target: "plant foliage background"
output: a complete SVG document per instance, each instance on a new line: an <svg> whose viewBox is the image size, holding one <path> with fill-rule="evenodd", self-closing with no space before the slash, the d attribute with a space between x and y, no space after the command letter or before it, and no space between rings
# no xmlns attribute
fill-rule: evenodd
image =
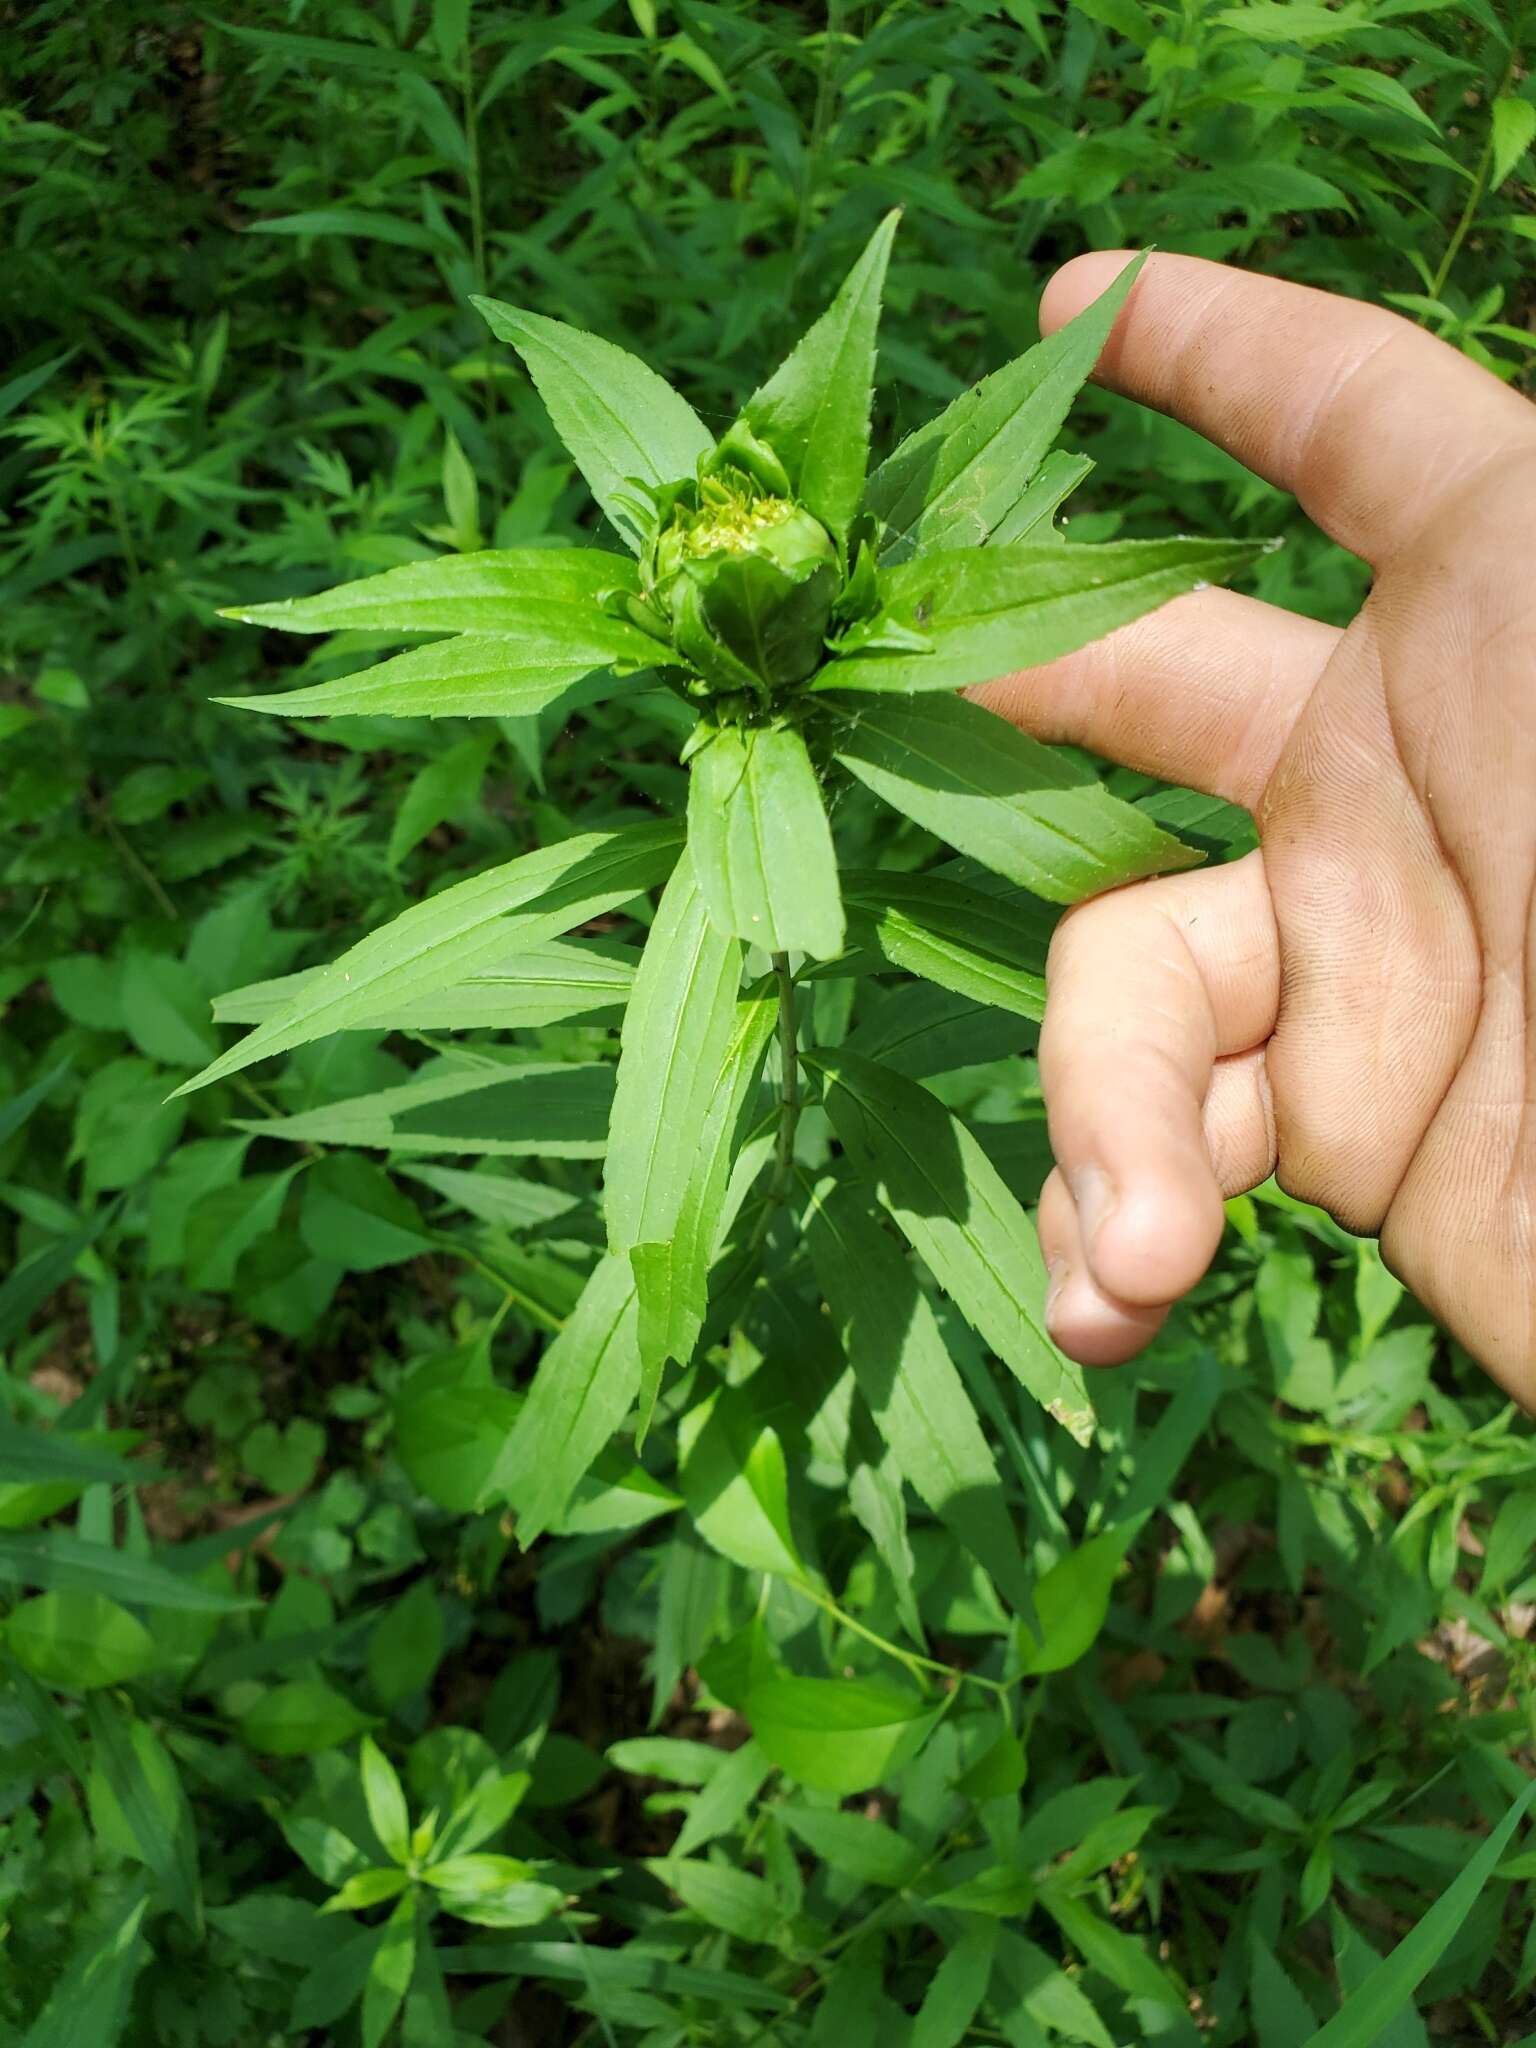
<svg viewBox="0 0 1536 2048"><path fill-rule="evenodd" d="M681 810L680 723L661 692L514 718L280 723L213 701L332 680L389 648L377 631L302 643L217 618L443 553L595 540L593 506L525 374L468 303L483 292L617 340L665 373L717 433L828 300L885 213L901 206L881 332L875 455L1030 343L1043 279L1078 248L1156 242L1393 303L1517 381L1531 359L1536 23L1521 6L1412 4L720 6L246 5L233 14L95 2L6 9L4 434L0 1189L11 1253L0 1289L3 1810L0 2040L904 2044L1205 2039L1299 2048L1334 2016L1328 2041L1519 2040L1536 1985L1536 1844L1514 1825L1536 1744L1536 1454L1529 1431L1355 1241L1271 1189L1236 1203L1220 1264L1141 1367L1094 1385L1099 1430L1085 1447L1047 1420L880 1228L851 1267L899 1274L870 1301L931 1321L990 1442L997 1478L940 1518L850 1383L793 1214L765 1229L687 1371L665 1380L642 1450L620 1432L535 1546L520 1548L503 1454L520 1404L607 1239L596 1196L624 970L655 903L642 894L583 928L614 955L608 988L469 1043L507 1066L505 1105L391 1114L388 1092L444 1070L443 1020L335 1035L171 1100L231 1039L210 1000L320 963L443 886L528 851ZM1066 434L1097 466L1071 502L1074 541L1206 532L1272 540L1246 587L1331 619L1359 601L1364 574L1273 492L1175 426L1089 391ZM1023 1017L949 1003L887 951L872 980L804 983L817 1043L925 1041L926 1097L961 1116L1026 1204L1049 1164ZM1242 842L1242 822L1109 770L1109 788L1216 858ZM841 818L864 866L913 876L942 858L934 840L871 809ZM1002 1510L1018 1555L986 1569L953 1531ZM798 1137L812 1176L834 1155L814 1101ZM1394 1977L1370 1973L1417 1926Z"/></svg>

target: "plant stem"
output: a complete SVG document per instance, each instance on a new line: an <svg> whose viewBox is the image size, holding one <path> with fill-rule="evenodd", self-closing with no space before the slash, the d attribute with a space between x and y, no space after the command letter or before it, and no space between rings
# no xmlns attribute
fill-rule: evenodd
<svg viewBox="0 0 1536 2048"><path fill-rule="evenodd" d="M778 1033L781 1065L780 1102L774 1173L769 1193L769 1208L776 1206L787 1190L793 1170L795 1136L801 1107L796 998L795 984L786 953L775 953L771 960L779 989Z"/></svg>
<svg viewBox="0 0 1536 2048"><path fill-rule="evenodd" d="M876 1633L840 1607L830 1596L803 1582L797 1582L796 1589L834 1619L867 1642L907 1667L920 1684L920 1673L926 1671L960 1683L970 1683L982 1687L1005 1699L1011 1689L1011 1683L994 1680L908 1650Z"/></svg>
<svg viewBox="0 0 1536 2048"><path fill-rule="evenodd" d="M1485 195L1493 158L1494 134L1492 115L1493 105L1506 94L1514 80L1520 57L1519 42L1512 36L1508 61L1502 78L1489 102L1489 126L1467 201L1433 279L1430 296L1436 299L1440 298L1456 258L1460 251Z"/></svg>

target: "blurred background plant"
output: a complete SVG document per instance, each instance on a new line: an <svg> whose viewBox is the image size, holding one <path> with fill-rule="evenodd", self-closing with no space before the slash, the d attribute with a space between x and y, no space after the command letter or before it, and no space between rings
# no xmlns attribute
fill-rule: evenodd
<svg viewBox="0 0 1536 2048"><path fill-rule="evenodd" d="M219 623L217 608L306 591L442 550L580 538L591 507L524 376L465 303L483 290L623 340L721 424L822 303L885 209L904 207L882 332L878 447L1031 342L1044 279L1079 249L1156 242L1395 305L1517 384L1533 361L1536 9L1471 0L746 5L744 0L247 2L219 17L163 0L0 5L7 365L0 383L0 1187L10 1259L1 1289L0 1585L4 1586L0 2041L249 2044L297 2040L827 2044L1159 2039L1299 2045L1447 1883L1528 1778L1536 1735L1536 1446L1363 1246L1271 1189L1236 1204L1222 1261L1143 1369L1107 1385L1099 1445L1082 1453L1012 1406L959 1324L944 1329L986 1415L1032 1564L1044 1573L1105 1526L1152 1509L1076 1660L1031 1682L1018 1756L960 1711L848 1819L746 1741L732 1660L803 1641L834 1670L889 1671L864 1637L920 1626L941 1663L986 1665L1010 1634L992 1588L913 1503L905 1587L850 1510L874 1470L835 1413L782 1404L741 1424L789 1454L785 1503L705 1476L672 1404L637 1465L612 1452L559 1532L522 1556L494 1500L494 1456L532 1362L571 1304L598 1242L595 1145L578 1137L485 1163L370 1157L368 1133L280 1141L259 1126L406 1082L422 1046L354 1032L175 1104L168 1092L219 1048L211 996L319 960L445 878L677 797L676 733L613 703L572 723L351 720L294 731L210 700L335 673L378 636L342 635L317 650ZM1252 587L1323 618L1347 617L1366 577L1274 491L1176 425L1091 393L1071 430L1099 467L1073 503L1072 532L1284 534ZM1385 2042L1515 2040L1536 1983L1536 1848L1505 1859ZM399 1762L414 1819L472 1814L477 1857L438 1920L430 1876L332 1928L318 1915L333 1890L402 1858L364 1730ZM1011 1032L937 1084L1027 1195L1045 1160L1032 1067ZM741 1521L786 1506L840 1591L836 1618L745 1566ZM779 1316L770 1284L760 1314L692 1387L746 1383L756 1363L814 1390L819 1332ZM521 1058L610 1060L611 1017L521 1033Z"/></svg>

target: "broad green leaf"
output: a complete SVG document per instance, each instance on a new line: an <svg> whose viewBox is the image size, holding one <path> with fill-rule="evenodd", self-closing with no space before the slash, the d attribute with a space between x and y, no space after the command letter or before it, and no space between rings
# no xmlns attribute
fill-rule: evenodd
<svg viewBox="0 0 1536 2048"><path fill-rule="evenodd" d="M732 1031L712 1083L689 1178L672 1234L663 1241L632 1247L630 1255L639 1297L640 1339L644 1368L640 1404L640 1430L647 1428L666 1358L687 1364L703 1324L707 1306L709 1271L731 1221L728 1202L741 1122L751 1098L778 1015L778 992L770 986L737 1001Z"/></svg>
<svg viewBox="0 0 1536 2048"><path fill-rule="evenodd" d="M929 1903L955 1911L990 1915L1000 1920L1020 1918L1028 1914L1036 1901L1036 1886L1024 1872L1005 1863L988 1866L930 1895Z"/></svg>
<svg viewBox="0 0 1536 2048"><path fill-rule="evenodd" d="M360 1744L359 1764L362 1786L370 1822L382 1848L398 1863L405 1864L411 1855L411 1830L404 1792L395 1769L370 1736L365 1734Z"/></svg>
<svg viewBox="0 0 1536 2048"><path fill-rule="evenodd" d="M1124 1556L1141 1523L1137 1521L1117 1525L1088 1540L1048 1570L1034 1587L1034 1601L1041 1632L1037 1640L1023 1620L1017 1630L1021 1673L1034 1677L1066 1668L1084 1656L1099 1634L1107 1617L1113 1584Z"/></svg>
<svg viewBox="0 0 1536 2048"><path fill-rule="evenodd" d="M471 1897L493 1893L513 1884L524 1884L536 1875L536 1866L522 1859L494 1853L464 1852L436 1861L422 1873L423 1880L435 1889Z"/></svg>
<svg viewBox="0 0 1536 2048"><path fill-rule="evenodd" d="M761 1878L722 1864L673 1857L647 1860L647 1867L682 1900L686 1907L711 1926L752 1944L772 1941L783 1915L772 1888Z"/></svg>
<svg viewBox="0 0 1536 2048"><path fill-rule="evenodd" d="M1095 468L1091 459L1057 450L1047 455L1024 491L988 538L990 546L1005 546L1026 540L1043 541L1061 538L1060 529L1052 523L1061 505Z"/></svg>
<svg viewBox="0 0 1536 2048"><path fill-rule="evenodd" d="M14 1658L28 1672L46 1684L72 1692L125 1683L152 1668L161 1656L151 1634L133 1614L98 1591L69 1589L42 1593L15 1606L3 1626L3 1640Z"/></svg>
<svg viewBox="0 0 1536 2048"><path fill-rule="evenodd" d="M412 1880L403 1868L393 1866L375 1866L353 1873L318 1911L326 1915L364 1910L398 1896Z"/></svg>
<svg viewBox="0 0 1536 2048"><path fill-rule="evenodd" d="M1317 2020L1311 2008L1254 1927L1250 1927L1248 1939L1250 1962L1250 2001L1259 2048L1307 2048L1317 2032Z"/></svg>
<svg viewBox="0 0 1536 2048"><path fill-rule="evenodd" d="M581 1207L581 1196L543 1182L506 1172L485 1172L421 1165L401 1169L407 1177L427 1187L478 1220L514 1234L535 1230Z"/></svg>
<svg viewBox="0 0 1536 2048"><path fill-rule="evenodd" d="M1497 190L1511 174L1536 138L1536 102L1517 96L1504 96L1495 100L1492 110L1492 147L1493 167L1490 190Z"/></svg>
<svg viewBox="0 0 1536 2048"><path fill-rule="evenodd" d="M697 1787L707 1783L726 1763L729 1752L705 1742L664 1736L643 1736L612 1743L606 1752L609 1762L617 1769L636 1775L660 1779L670 1784Z"/></svg>
<svg viewBox="0 0 1536 2048"><path fill-rule="evenodd" d="M803 951L823 960L835 957L843 948L843 922L835 851L817 778L803 739L792 726L713 726L690 758L688 819L690 852L711 923L719 930L774 952Z"/></svg>
<svg viewBox="0 0 1536 2048"><path fill-rule="evenodd" d="M924 1861L921 1849L885 1822L853 1813L783 1803L774 1809L777 1818L828 1867L863 1884L872 1884L889 1889L901 1889L913 1882Z"/></svg>
<svg viewBox="0 0 1536 2048"><path fill-rule="evenodd" d="M652 664L659 651L656 643L638 630L594 611L564 630L530 623L526 636L465 635L411 650L361 672L288 692L214 699L235 708L290 718L341 716L453 717L529 717L562 700L569 710L595 702L622 686L611 670L616 662Z"/></svg>
<svg viewBox="0 0 1536 2048"><path fill-rule="evenodd" d="M1116 2042L1076 1979L1063 1970L1055 1959L1011 1929L1002 1936L996 1958L1000 1983L1006 1986L1010 2004L1016 2003L1039 2027L1096 2048L1117 2048Z"/></svg>
<svg viewBox="0 0 1536 2048"><path fill-rule="evenodd" d="M386 857L394 868L443 823L456 822L474 812L497 741L497 734L493 731L475 734L430 759L413 777L393 816Z"/></svg>
<svg viewBox="0 0 1536 2048"><path fill-rule="evenodd" d="M1472 1855L1458 1875L1411 1930L1346 1999L1338 2014L1313 2036L1307 2048L1370 2048L1397 2013L1410 2008L1415 1990L1445 1952L1466 1919L1525 1815L1536 1801L1536 1783L1532 1782Z"/></svg>
<svg viewBox="0 0 1536 2048"><path fill-rule="evenodd" d="M254 1135L327 1145L384 1148L401 1155L478 1154L486 1156L595 1157L603 1153L615 1083L611 1062L507 1062L466 1052L442 1059L421 1079L289 1117L242 1120L242 1127Z"/></svg>
<svg viewBox="0 0 1536 2048"><path fill-rule="evenodd" d="M147 1721L127 1713L99 1694L90 1701L87 1715L92 1741L92 1755L141 1860L153 1871L169 1902L196 1934L202 1931L202 1908L193 1813L172 1758Z"/></svg>
<svg viewBox="0 0 1536 2048"><path fill-rule="evenodd" d="M680 1485L698 1534L722 1555L747 1569L803 1582L810 1576L799 1554L789 1516L786 1462L778 1434L759 1420L745 1391L722 1388L688 1410L679 1425Z"/></svg>
<svg viewBox="0 0 1536 2048"><path fill-rule="evenodd" d="M868 452L872 390L881 296L898 214L893 211L882 221L829 308L809 329L774 375L746 402L741 416L751 431L771 447L784 466L795 495L835 536L844 537L861 503Z"/></svg>
<svg viewBox="0 0 1536 2048"><path fill-rule="evenodd" d="M870 942L891 964L969 998L1038 1022L1044 1011L1046 958L1055 915L1033 900L1006 900L940 877L869 871L843 876L843 895L851 911L862 912L871 924Z"/></svg>
<svg viewBox="0 0 1536 2048"><path fill-rule="evenodd" d="M690 478L715 439L685 400L646 364L614 344L541 315L473 294L471 300L496 336L517 348L560 436L605 513L628 544L637 549L643 537L625 484L666 485Z"/></svg>
<svg viewBox="0 0 1536 2048"><path fill-rule="evenodd" d="M63 1528L21 1532L0 1532L0 1582L96 1594L148 1607L221 1614L247 1608L256 1603L207 1588L197 1579L159 1563L81 1537Z"/></svg>
<svg viewBox="0 0 1536 2048"><path fill-rule="evenodd" d="M387 1707L394 1708L422 1693L430 1685L445 1649L445 1613L431 1577L418 1578L373 1627L368 1640L367 1671L375 1696Z"/></svg>
<svg viewBox="0 0 1536 2048"><path fill-rule="evenodd" d="M774 1766L755 1740L751 1740L728 1754L689 1807L673 1850L677 1856L688 1856L702 1846L736 1829L771 1773Z"/></svg>
<svg viewBox="0 0 1536 2048"><path fill-rule="evenodd" d="M1200 864L1201 857L1130 806L1111 796L1095 778L975 703L945 695L891 698L848 695L832 699L846 720L837 738L837 758L887 803L995 872L1051 902L1069 903L1125 881Z"/></svg>
<svg viewBox="0 0 1536 2048"><path fill-rule="evenodd" d="M177 1092L199 1088L273 1054L355 1025L356 1020L402 1001L414 1000L511 956L522 947L540 944L632 899L666 875L675 861L681 836L676 826L663 824L575 836L461 882L410 909L350 949L306 984L292 1001Z"/></svg>
<svg viewBox="0 0 1536 2048"><path fill-rule="evenodd" d="M874 1181L896 1222L961 1312L1047 1412L1081 1443L1091 1439L1094 1417L1081 1370L1059 1353L1044 1331L1045 1276L1033 1227L970 1131L924 1088L845 1049L807 1057L823 1077L825 1106L838 1136L856 1167Z"/></svg>
<svg viewBox="0 0 1536 2048"><path fill-rule="evenodd" d="M639 951L612 941L557 939L544 944L515 950L500 973L495 963L464 980L385 1005L380 1011L358 1017L349 1028L418 1030L533 1029L578 1018L595 1018L619 1010L628 999ZM213 1017L219 1023L262 1024L289 1007L327 971L322 968L252 984L215 999Z"/></svg>
<svg viewBox="0 0 1536 2048"><path fill-rule="evenodd" d="M414 1972L416 1945L416 1897L408 1890L400 1899L381 1932L369 1970L362 2002L361 2021L362 2048L381 2048L404 1999Z"/></svg>
<svg viewBox="0 0 1536 2048"><path fill-rule="evenodd" d="M1486 1600L1511 1585L1518 1585L1527 1577L1536 1573L1536 1490L1515 1490L1506 1496L1499 1508L1487 1538L1478 1596Z"/></svg>
<svg viewBox="0 0 1536 2048"><path fill-rule="evenodd" d="M911 2048L960 2048L987 1994L999 1932L998 1922L989 1918L971 1921L953 1944L948 1946L914 2019L911 2036Z"/></svg>
<svg viewBox="0 0 1536 2048"><path fill-rule="evenodd" d="M880 1784L915 1756L942 1710L912 1693L879 1680L784 1678L757 1685L749 1695L744 1710L760 1748L781 1769L802 1784L846 1796Z"/></svg>
<svg viewBox="0 0 1536 2048"><path fill-rule="evenodd" d="M611 1254L600 1261L565 1327L544 1353L520 1416L485 1488L486 1497L508 1499L517 1517L517 1537L524 1550L565 1511L578 1483L629 1410L640 1388L641 1372L635 1281L626 1257Z"/></svg>
<svg viewBox="0 0 1536 2048"><path fill-rule="evenodd" d="M308 1755L341 1746L374 1724L374 1719L360 1711L352 1702L319 1678L297 1679L269 1689L241 1716L238 1725L240 1736L251 1748L274 1757Z"/></svg>
<svg viewBox="0 0 1536 2048"><path fill-rule="evenodd" d="M1099 298L1060 330L961 395L944 412L905 439L871 477L864 504L885 525L885 558L895 563L938 548L979 545L987 541L1020 499L1060 429L1075 396L1090 374L1144 259L1132 261Z"/></svg>
<svg viewBox="0 0 1536 2048"><path fill-rule="evenodd" d="M1055 1891L1047 1884L1042 1886L1038 1897L1087 1964L1132 1998L1143 1998L1184 2011L1187 1999L1139 1943L1104 1920L1089 1902Z"/></svg>
<svg viewBox="0 0 1536 2048"><path fill-rule="evenodd" d="M1225 580L1259 558L1265 546L1256 542L1175 538L1083 545L1041 540L928 554L881 572L879 621L928 649L871 647L838 655L817 671L813 690L906 693L954 690L990 681L1075 651L1177 596Z"/></svg>
<svg viewBox="0 0 1536 2048"><path fill-rule="evenodd" d="M312 1253L350 1271L371 1271L417 1257L431 1246L431 1238L417 1208L381 1169L354 1153L335 1152L318 1159L305 1176L298 1231Z"/></svg>
<svg viewBox="0 0 1536 2048"><path fill-rule="evenodd" d="M603 633L612 622L600 611L599 600L609 589L638 590L637 569L623 557L593 548L529 548L448 555L413 563L315 595L229 609L223 615L268 628L303 633L356 630L394 634L455 633L507 639L507 655L516 662L519 641L543 647L548 657L557 660L563 633L578 631L566 659L585 659L581 632ZM606 650L595 655L594 666L610 658ZM635 629L620 626L626 645ZM616 644L604 639L598 643L605 650ZM655 643L638 636L654 654Z"/></svg>
<svg viewBox="0 0 1536 2048"><path fill-rule="evenodd" d="M688 852L683 853L663 893L626 1010L604 1172L604 1200L610 1250L618 1253L666 1240L675 1229L696 1168L700 1137L734 1029L741 972L741 944L711 925Z"/></svg>
<svg viewBox="0 0 1536 2048"><path fill-rule="evenodd" d="M1029 1581L990 1451L930 1307L905 1256L870 1213L866 1199L852 1188L825 1181L815 1192L806 1234L818 1278L864 1398L907 1483L984 1566L1015 1606L1028 1600Z"/></svg>
<svg viewBox="0 0 1536 2048"><path fill-rule="evenodd" d="M1028 1779L1028 1761L1023 1746L1011 1728L1005 1726L994 1741L956 1781L955 1789L964 1797L978 1802L1015 1795Z"/></svg>

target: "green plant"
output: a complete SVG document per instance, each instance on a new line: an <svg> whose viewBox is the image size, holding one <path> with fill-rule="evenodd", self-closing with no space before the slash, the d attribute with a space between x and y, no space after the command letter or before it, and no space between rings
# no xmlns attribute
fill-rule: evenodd
<svg viewBox="0 0 1536 2048"><path fill-rule="evenodd" d="M643 1445L617 1426L544 1536L525 1549L531 1434L506 1458L549 1360L602 1362L573 1315L608 1247L600 1181L621 1030L666 860L582 926L414 996L398 1027L339 1030L166 1104L165 1097L357 936L520 854L688 815L683 746L722 710L648 669L518 716L237 718L213 700L324 687L420 636L359 625L312 641L221 627L215 613L477 549L595 555L591 502L530 382L468 304L480 292L624 341L689 392L712 448L896 205L871 437L881 451L1027 349L1045 276L1079 248L1156 243L1399 304L1517 382L1530 378L1531 18L1528 6L1034 4L549 0L183 8L177 0L41 0L8 44L0 609L0 1197L9 1270L0 1282L1 2041L167 2044L468 2040L805 2048L1163 2038L1301 2048L1321 2026L1512 2043L1529 2027L1536 1870L1518 1819L1536 1728L1531 1434L1358 1242L1268 1187L1237 1203L1218 1266L1133 1377L1094 1380L1092 1444L1053 1423L855 1183L807 1069L786 1200L765 1214L783 1108L775 1043L742 1113L744 1196L691 1364L662 1381ZM792 976L800 1048L882 1060L966 1127L1026 1212L1050 1163L1030 1047L1049 905L962 859L828 758L830 691L785 692L826 794L854 975L809 957ZM1282 496L1188 434L1088 386L1072 417L1090 472L1066 509L1074 545L1185 531L1286 539L1245 572L1258 593L1330 619L1354 611L1364 576ZM536 1867L549 1920L479 1929L417 1883L408 1982L395 1902L322 1914L356 1867L385 1868L357 1761L364 1732L399 1771L413 1829L526 1772L523 1800L475 1851ZM975 1414L974 1467L924 1459L924 1415L842 1347L909 1331L904 1367L946 1358ZM1246 818L1072 756L1069 768L1213 860L1252 842ZM777 1039L776 976L740 1015Z"/></svg>

